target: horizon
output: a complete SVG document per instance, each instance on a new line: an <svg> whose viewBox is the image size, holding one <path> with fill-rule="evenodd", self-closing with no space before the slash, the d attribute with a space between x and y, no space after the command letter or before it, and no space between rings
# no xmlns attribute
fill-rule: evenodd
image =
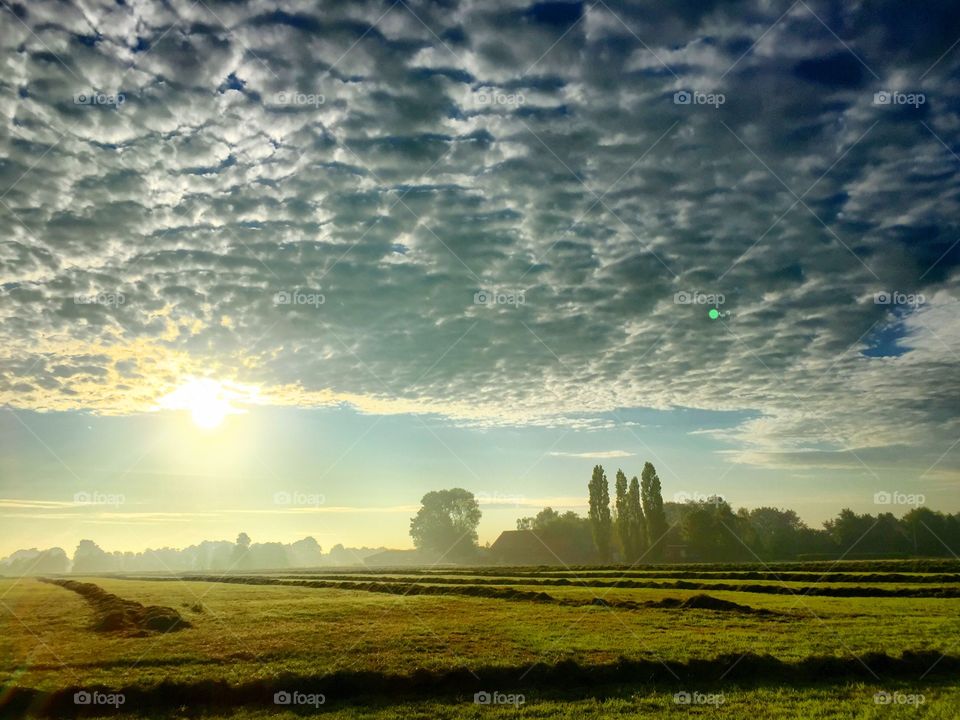
<svg viewBox="0 0 960 720"><path fill-rule="evenodd" d="M13 549L13 545L0 546L0 561L21 550L43 550L61 547L69 557L81 540L91 540L107 553L122 552L142 553L160 549L183 550L206 542L234 544L240 532L250 535L252 544L277 542L287 544L308 538L316 539L324 554L329 554L331 548L339 545L348 550L359 549L410 550L415 546L407 534L403 543L396 545L372 542L334 540L322 542L312 533L303 534L288 530L283 535L263 536L247 532L248 527L238 525L236 530L223 537L196 537L180 540L179 544L164 543L138 546L112 547L102 542L92 533L77 536L75 541L53 546L20 546ZM517 521L536 515L541 509L550 508L561 512L572 511L582 518L586 518L589 502L585 494L581 502L567 504L549 501L554 500L571 501L577 498L531 498L485 497L476 498L485 518L492 510L499 511L496 517L515 515L512 522L505 526L493 528L490 520L485 521L481 518L478 528L478 541L481 546L493 543L504 531L516 529ZM329 513L393 513L411 520L420 505L416 503L401 507L386 507L372 508L327 506L322 504L293 508L292 512L309 517ZM680 506L711 501L715 497L729 504L734 512L772 506L766 505L747 505L733 502L721 492L711 493L672 493L666 486L664 502L666 506ZM950 514L949 510L931 507L921 495L897 504L895 496L886 504L872 503L865 514L889 513L899 519L915 508L922 507L938 512ZM100 498L103 504L96 505L97 497L54 506L45 504L43 510L109 506L109 498ZM819 522L811 522L798 512L799 519L809 528L819 530L828 520L835 519L842 509L856 509L843 507L828 515ZM0 509L11 499L0 497ZM289 499L293 504L298 498L295 492ZM778 510L793 510L793 508L778 506Z"/></svg>
<svg viewBox="0 0 960 720"><path fill-rule="evenodd" d="M458 485L487 497L581 498L584 462L650 459L674 493L722 493L736 504L788 506L816 525L844 506L867 513L878 491L920 495L942 511L960 512L960 378L956 372L960 325L960 157L951 142L959 100L951 42L912 42L927 20L833 11L825 17L803 2L776 13L762 3L743 16L715 7L658 9L550 2L492 10L467 0L450 7L331 7L316 17L232 2L213 17L203 5L142 15L121 5L59 15L44 1L13 15L9 32L23 36L7 91L0 204L9 233L0 285L0 496L25 503L69 503L77 492L125 496L123 509L101 512L0 507L9 544L35 544L78 521L116 544L158 536L222 534L242 512L260 535L304 534L304 518L271 502L275 492L312 494L353 512L329 513L307 533L392 546L408 541L404 520L376 508L407 507L429 490ZM634 24L659 39L656 49L638 40Z"/></svg>
<svg viewBox="0 0 960 720"><path fill-rule="evenodd" d="M937 466L918 482L902 475L900 458L887 468L835 469L818 473L756 468L728 460L727 444L718 439L740 418L725 413L678 409L668 423L662 412L647 410L618 411L624 422L601 418L607 427L582 429L527 427L474 427L436 418L369 415L348 408L311 410L257 407L225 417L216 428L200 429L186 410L164 410L127 416L102 416L57 412L3 416L0 427L21 436L16 463L34 467L34 483L19 483L15 474L5 475L0 510L5 526L0 555L45 544L45 538L59 537L67 550L86 537L105 547L145 549L167 545L181 547L212 537L233 537L242 530L261 540L289 541L312 535L323 545L410 547L409 522L423 493L455 484L477 493L484 514L478 529L481 543L494 541L501 531L546 506L583 513L587 507L586 476L592 462L626 469L628 477L638 473L644 460L652 459L663 477L665 497L722 495L733 507L781 507L793 510L813 529L847 506L860 514L890 511L899 516L911 509L908 505L876 505L876 492L923 496L925 505L947 513L960 511L960 494L953 492L953 477ZM381 477L401 478L405 485L385 484ZM30 432L42 426L50 428L41 439ZM77 494L93 495L94 502L74 500ZM521 482L510 478L520 467Z"/></svg>

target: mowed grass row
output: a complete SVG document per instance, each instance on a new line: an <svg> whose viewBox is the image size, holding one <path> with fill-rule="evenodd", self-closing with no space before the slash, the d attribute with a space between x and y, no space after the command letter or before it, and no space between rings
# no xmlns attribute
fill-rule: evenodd
<svg viewBox="0 0 960 720"><path fill-rule="evenodd" d="M492 566L454 567L450 566L395 568L405 574L431 574L481 576L488 575L498 575L508 572L515 574L534 574L541 577L577 575L582 577L629 573L679 573L683 574L729 572L798 572L816 574L843 572L852 574L889 573L902 573L922 575L938 574L960 574L960 560L945 558L931 559L843 560L731 563L640 563L628 565L590 566L569 565L529 566ZM311 568L310 572L348 572L354 574L381 574L388 571L384 568L366 567Z"/></svg>
<svg viewBox="0 0 960 720"><path fill-rule="evenodd" d="M194 626L178 633L137 637L91 631L89 609L77 594L35 581L0 581L0 595L6 593L0 612L0 676L4 683L49 690L72 686L132 684L150 685L165 680L192 682L207 679L239 684L283 675L314 676L349 670L396 674L478 667L518 667L573 661L582 667L616 662L620 659L682 662L740 653L767 654L788 662L820 655L851 659L873 652L896 656L905 651L931 651L956 656L960 628L955 602L946 600L802 598L802 604L789 596L749 596L750 604L783 613L775 617L732 614L705 610L653 608L626 612L603 607L572 607L455 596L407 596L280 585L84 578L128 600L177 608ZM686 596L683 591L615 590L622 598L638 601ZM744 593L715 593L743 604ZM561 588L572 597L593 589Z"/></svg>
<svg viewBox="0 0 960 720"><path fill-rule="evenodd" d="M355 586L359 590L381 585L391 588L397 594L415 595L419 587L449 592L451 598L462 593L468 596L474 586L482 593L484 588L515 588L534 592L544 590L550 598L571 598L585 601L596 599L615 601L654 602L667 597L683 600L702 594L706 589L710 596L777 613L817 615L817 608L836 615L875 615L880 616L891 609L909 607L918 615L936 618L957 612L960 602L954 598L929 598L825 597L803 594L810 586L803 583L761 583L765 586L789 590L775 593L757 593L746 590L725 590L723 581L696 583L694 587L679 587L672 583L654 584L650 587L619 586L614 583L597 585L572 583L546 586L521 578L513 578L473 584L468 582L448 584L431 578L394 576L354 578L348 579L322 576L277 576L269 580L294 585L304 582L321 584L326 580L342 586L333 589L342 590ZM240 583L246 579L241 576L227 576L222 581ZM895 589L904 586L892 583L878 585ZM251 583L265 582L262 577L249 577ZM816 585L830 587L830 583L820 583Z"/></svg>
<svg viewBox="0 0 960 720"><path fill-rule="evenodd" d="M617 572L630 568L637 570L697 572L704 571L764 571L841 572L860 573L877 572L960 573L960 560L953 558L926 558L918 559L839 560L714 563L638 563L634 565L586 566L571 565L563 567L529 567L531 571L592 572ZM493 566L479 568L480 572L497 571ZM471 568L459 568L464 572L472 572Z"/></svg>
<svg viewBox="0 0 960 720"><path fill-rule="evenodd" d="M960 573L925 573L873 572L867 573L788 571L676 571L634 570L630 569L599 571L547 571L539 572L505 567L501 572L488 570L475 573L447 571L424 572L415 570L407 571L366 571L360 572L338 569L326 569L310 571L267 572L253 574L298 576L308 578L318 576L353 579L402 578L441 579L452 582L471 582L490 581L502 578L550 581L586 582L591 580L648 579L686 579L737 580L816 583L823 581L837 583L930 584L947 585L960 583Z"/></svg>
<svg viewBox="0 0 960 720"><path fill-rule="evenodd" d="M743 581L739 578L710 577L706 576L688 579L675 579L671 576L663 577L652 574L642 579L610 577L602 579L572 576L541 578L531 575L514 575L471 577L466 576L418 575L391 574L387 575L364 575L328 573L298 574L277 573L269 575L252 575L251 578L266 577L294 580L324 580L362 584L372 582L435 585L553 587L576 586L600 588L610 587L706 589L713 587L730 590L764 592L804 593L816 595L864 597L878 596L931 597L960 597L960 584L957 580L934 582L910 582L877 574L874 581L866 581L853 585L854 581L817 576L801 579L770 579Z"/></svg>

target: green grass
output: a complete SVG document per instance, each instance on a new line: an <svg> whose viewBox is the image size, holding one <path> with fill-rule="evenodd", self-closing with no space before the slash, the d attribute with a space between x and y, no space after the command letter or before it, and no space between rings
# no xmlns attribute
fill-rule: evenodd
<svg viewBox="0 0 960 720"><path fill-rule="evenodd" d="M323 716L332 720L388 720L487 719L612 720L634 718L722 718L726 720L796 720L906 719L955 720L960 702L960 689L930 686L908 687L900 690L906 695L924 694L924 704L917 706L876 705L874 695L879 691L893 692L893 687L873 685L852 684L826 688L794 690L788 688L770 689L732 688L724 692L724 704L717 706L684 706L674 703L673 694L646 687L640 691L623 689L601 699L575 700L528 697L518 711L511 707L476 706L468 696L457 702L435 702L407 703L382 707L368 705L331 710ZM257 720L270 717L292 719L304 717L288 712L263 711L231 715L237 720Z"/></svg>
<svg viewBox="0 0 960 720"><path fill-rule="evenodd" d="M258 681L272 683L283 677L317 679L336 673L370 672L372 678L470 670L519 672L539 663L548 668L575 662L574 687L591 668L612 667L621 662L682 663L743 654L764 655L788 663L802 663L813 657L835 657L853 667L872 652L897 657L908 651L960 656L960 600L931 598L838 598L709 591L714 597L776 612L772 617L680 608L611 609L461 596L406 596L325 588L151 579L78 578L145 605L165 605L177 609L194 627L174 633L140 637L91 631L92 610L76 593L31 579L0 579L0 685L54 693L71 687L150 688L165 681L189 686L208 681L238 686ZM709 679L728 699L719 713L711 707L677 707L672 700L676 683L650 685L642 676L631 686L566 688L563 681L528 689L528 703L519 710L476 706L446 690L435 697L392 698L376 692L360 707L355 696L328 705L326 717L543 717L634 717L648 712L660 717L908 717L955 717L942 708L959 706L956 680L903 678L883 682L883 671L879 680L865 678L866 685L830 678L794 687L788 679L748 687ZM702 590L579 587L571 585L542 588L558 599L658 600L690 597ZM923 692L928 701L919 708L874 705L873 693L900 686L905 694ZM242 709L234 718L269 716ZM410 574L388 573L392 581L405 582ZM515 577L516 570L503 569L504 577ZM514 693L523 689L491 688Z"/></svg>
<svg viewBox="0 0 960 720"><path fill-rule="evenodd" d="M675 704L673 693L647 687L612 689L604 698L566 699L529 696L520 708L474 705L472 696L464 696L458 700L391 703L335 704L324 705L322 717L328 720L513 720L520 718L531 720L624 720L636 718L714 718L726 720L886 720L956 720L960 699L960 689L932 685L905 686L898 689L905 695L924 695L924 703L918 706L876 705L874 695L879 692L894 692L898 686L857 683L799 690L788 688L767 689L731 687L724 691L724 703L717 706L684 706ZM227 714L205 714L206 719L228 718L232 720L301 719L306 715L286 710L271 708L254 710L241 710ZM179 713L148 715L155 719L184 717Z"/></svg>

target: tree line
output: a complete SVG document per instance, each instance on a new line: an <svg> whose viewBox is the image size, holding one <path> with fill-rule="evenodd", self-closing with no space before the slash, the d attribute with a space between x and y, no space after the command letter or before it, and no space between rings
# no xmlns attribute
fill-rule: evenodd
<svg viewBox="0 0 960 720"><path fill-rule="evenodd" d="M845 558L954 557L960 552L960 513L944 514L925 507L914 508L898 519L890 511L871 516L844 509L820 528L809 528L793 510L771 507L733 509L721 495L683 502L664 502L660 478L653 464L646 461L639 477L628 477L620 468L616 471L612 500L609 480L601 464L594 467L588 485L588 510L586 518L572 511L561 513L547 506L535 516L518 518L516 525L518 531L531 531L528 557L543 556L547 548L549 561L576 564L663 562L743 562ZM411 518L410 533L417 548L434 552L437 562L497 563L496 554L478 546L477 528L482 514L474 494L461 487L427 493L415 518ZM522 557L525 545L521 543L512 549Z"/></svg>
<svg viewBox="0 0 960 720"><path fill-rule="evenodd" d="M127 551L106 551L89 538L80 540L71 558L63 548L55 547L42 550L35 548L19 550L0 560L0 575L17 576L73 573L154 572L235 571L358 565L367 557L382 552L385 548L347 548L337 543L325 554L316 540L309 536L291 543L268 542L254 543L246 532L240 532L235 542L206 540L184 548L164 547L137 552Z"/></svg>
<svg viewBox="0 0 960 720"><path fill-rule="evenodd" d="M843 555L851 558L925 556L955 557L960 550L960 513L948 514L917 506L898 519L893 513L858 514L847 507L820 528L809 528L793 510L768 507L734 509L720 495L680 503L663 501L661 482L654 466L646 461L640 477L627 478L618 468L614 484L615 497L611 503L607 476L601 464L594 467L588 485L588 513L585 519L571 512L560 515L548 507L535 517L519 519L517 528L533 530L568 547L574 541L579 543L571 552L579 559L590 557L596 562L716 561L831 559Z"/></svg>

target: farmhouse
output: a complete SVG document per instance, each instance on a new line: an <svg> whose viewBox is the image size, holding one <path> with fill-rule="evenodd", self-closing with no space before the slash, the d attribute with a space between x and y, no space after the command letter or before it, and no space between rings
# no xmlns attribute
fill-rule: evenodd
<svg viewBox="0 0 960 720"><path fill-rule="evenodd" d="M495 542L490 547L490 560L496 564L519 565L559 565L570 561L562 556L563 548L550 548L531 530L515 530L502 532Z"/></svg>

